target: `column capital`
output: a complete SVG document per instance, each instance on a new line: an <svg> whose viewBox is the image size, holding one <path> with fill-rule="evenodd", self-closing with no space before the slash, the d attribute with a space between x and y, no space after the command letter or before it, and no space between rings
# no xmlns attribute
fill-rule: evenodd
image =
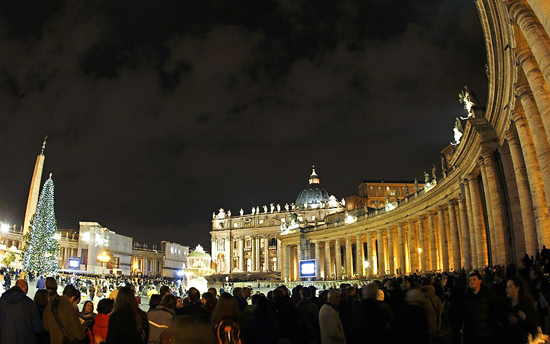
<svg viewBox="0 0 550 344"><path fill-rule="evenodd" d="M529 84L525 81L521 81L514 84L514 91L516 96L521 99L525 97L533 97L532 91Z"/></svg>
<svg viewBox="0 0 550 344"><path fill-rule="evenodd" d="M514 48L513 51L515 56L515 60L517 65L521 66L527 61L535 61L534 55L533 54L531 50L527 44L520 44L518 47Z"/></svg>
<svg viewBox="0 0 550 344"><path fill-rule="evenodd" d="M504 2L507 6L509 11L510 17L515 23L519 25L519 21L531 18L538 20L533 12L530 7L521 2L517 1L505 0Z"/></svg>
<svg viewBox="0 0 550 344"><path fill-rule="evenodd" d="M512 123L510 128L509 129L505 131L505 139L510 143L519 143L519 138L516 130L512 127L513 123Z"/></svg>
<svg viewBox="0 0 550 344"><path fill-rule="evenodd" d="M457 204L458 202L457 198L453 198L448 201L449 206L453 206Z"/></svg>

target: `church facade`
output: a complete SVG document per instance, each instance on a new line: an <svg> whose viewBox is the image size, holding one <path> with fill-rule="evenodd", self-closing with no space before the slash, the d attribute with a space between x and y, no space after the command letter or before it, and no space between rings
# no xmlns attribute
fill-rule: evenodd
<svg viewBox="0 0 550 344"><path fill-rule="evenodd" d="M347 210L340 204L332 208L326 205L315 208L288 207L283 210L273 206L249 214L232 217L221 210L212 220L212 254L217 273L278 271L282 280L299 280L298 261L306 259L316 259L316 279L349 279L380 275L443 270L482 268L487 265L500 265L518 261L526 254L533 255L545 245L550 245L550 90L550 2L546 0L477 0L476 4L484 33L487 53L488 98L485 107L481 107L466 87L459 96L466 110L465 117L456 121L453 144L443 150L442 171L425 175L424 185L411 191L409 196L387 201L382 209L358 208Z"/></svg>

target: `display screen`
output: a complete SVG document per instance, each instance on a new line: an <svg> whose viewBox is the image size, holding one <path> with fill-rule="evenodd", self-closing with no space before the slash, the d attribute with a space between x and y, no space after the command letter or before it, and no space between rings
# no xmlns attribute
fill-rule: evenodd
<svg viewBox="0 0 550 344"><path fill-rule="evenodd" d="M300 277L316 277L316 260L303 260L305 261L300 261L299 264Z"/></svg>
<svg viewBox="0 0 550 344"><path fill-rule="evenodd" d="M78 269L80 266L80 260L78 259L69 259L68 264L69 268Z"/></svg>

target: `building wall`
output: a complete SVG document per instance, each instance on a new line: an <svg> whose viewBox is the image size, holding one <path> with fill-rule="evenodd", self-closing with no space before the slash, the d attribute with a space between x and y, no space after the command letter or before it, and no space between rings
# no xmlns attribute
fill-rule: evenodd
<svg viewBox="0 0 550 344"><path fill-rule="evenodd" d="M178 272L182 271L182 269L187 262L187 258L189 253L189 247L185 246L175 243L166 241L162 241L161 246L164 253L163 262L162 276L167 277L178 277Z"/></svg>

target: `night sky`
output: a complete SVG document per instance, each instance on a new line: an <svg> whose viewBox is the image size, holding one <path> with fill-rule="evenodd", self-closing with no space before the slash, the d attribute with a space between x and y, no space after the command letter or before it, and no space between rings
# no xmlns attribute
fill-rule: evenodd
<svg viewBox="0 0 550 344"><path fill-rule="evenodd" d="M78 221L96 221L118 233L153 244L167 239L194 247L198 242L209 248L211 215L221 207L236 214L242 206L248 214L252 206L291 203L305 186L314 163L324 188L339 198L356 193L360 180L421 180L434 163L440 171L440 151L451 142L455 117L465 114L457 94L467 84L484 103L487 94L486 55L477 9L471 0L357 0L267 1L259 0L109 1L21 1L1 1L0 27L0 220L22 225L34 163L46 133L48 138L43 179L51 172L56 186L56 212L59 228L78 228Z"/></svg>

